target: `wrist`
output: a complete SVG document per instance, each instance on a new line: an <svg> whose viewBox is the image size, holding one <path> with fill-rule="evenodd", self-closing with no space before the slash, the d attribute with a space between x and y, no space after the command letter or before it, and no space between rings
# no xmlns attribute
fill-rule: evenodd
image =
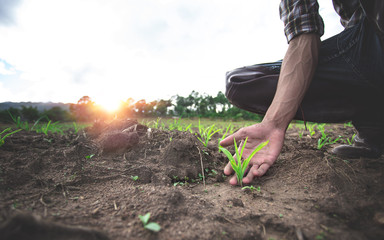
<svg viewBox="0 0 384 240"><path fill-rule="evenodd" d="M275 128L280 129L285 131L288 126L294 117L297 111L298 107L294 104L290 102L277 102L275 101L269 108L263 120L264 123L271 125Z"/></svg>

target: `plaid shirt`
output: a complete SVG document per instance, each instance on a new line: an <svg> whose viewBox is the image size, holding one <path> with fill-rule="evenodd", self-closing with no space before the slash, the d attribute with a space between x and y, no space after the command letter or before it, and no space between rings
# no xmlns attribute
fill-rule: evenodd
<svg viewBox="0 0 384 240"><path fill-rule="evenodd" d="M284 30L288 43L295 37L303 33L318 33L321 37L324 33L324 24L319 12L319 6L317 0L282 0L280 4L280 17L284 24L285 25ZM363 11L358 0L333 0L334 8L341 18L342 25L346 28L351 27L361 20L364 15Z"/></svg>

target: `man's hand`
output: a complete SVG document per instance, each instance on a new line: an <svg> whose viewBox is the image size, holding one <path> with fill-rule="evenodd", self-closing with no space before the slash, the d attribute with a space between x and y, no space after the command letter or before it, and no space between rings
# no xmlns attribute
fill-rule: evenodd
<svg viewBox="0 0 384 240"><path fill-rule="evenodd" d="M247 158L258 145L263 142L269 140L268 145L263 148L253 156L250 162L250 168L247 175L242 182L248 184L256 177L264 175L269 168L276 160L281 151L283 144L286 130L290 122L293 118L309 86L317 66L320 43L320 37L315 33L309 33L300 35L291 40L286 54L283 60L276 92L273 100L261 123L240 129L239 131L220 142L222 146L232 145L234 141L234 137L238 141L243 140L248 136L248 140L243 153L244 158ZM228 175L234 172L231 166L228 163L223 172ZM229 182L234 186L237 182L236 177L232 177Z"/></svg>
<svg viewBox="0 0 384 240"><path fill-rule="evenodd" d="M285 129L281 129L277 128L270 123L266 123L262 122L248 127L241 128L240 130L224 139L220 143L223 147L235 144L234 143L234 138L238 141L245 140L248 136L248 139L244 149L243 156L245 160L259 144L268 140L270 141L266 146L256 153L250 161L248 174L243 179L243 183L248 184L256 177L264 175L269 168L276 160L281 151L283 145L285 133ZM224 172L227 176L234 172L229 162L225 167ZM235 185L237 184L237 179L234 175L230 180L230 184ZM238 148L241 149L242 145Z"/></svg>

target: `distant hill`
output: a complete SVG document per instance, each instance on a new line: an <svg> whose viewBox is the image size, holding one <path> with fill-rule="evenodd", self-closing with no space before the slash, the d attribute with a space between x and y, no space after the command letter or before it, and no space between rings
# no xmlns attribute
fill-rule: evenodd
<svg viewBox="0 0 384 240"><path fill-rule="evenodd" d="M70 104L66 103L62 103L44 102L4 102L0 103L0 111L2 110L6 110L12 107L13 108L21 109L23 107L21 106L30 107L36 107L38 111L41 111L48 110L54 107L59 107L65 110L69 111L69 108Z"/></svg>

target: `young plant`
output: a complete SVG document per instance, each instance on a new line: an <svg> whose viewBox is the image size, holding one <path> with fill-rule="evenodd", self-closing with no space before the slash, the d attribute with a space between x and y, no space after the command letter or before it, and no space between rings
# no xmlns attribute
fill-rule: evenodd
<svg viewBox="0 0 384 240"><path fill-rule="evenodd" d="M323 133L322 131L322 135L321 138L318 139L317 149L319 149L319 150L328 143L329 139L329 138L324 131Z"/></svg>
<svg viewBox="0 0 384 240"><path fill-rule="evenodd" d="M258 145L248 157L242 163L242 157L245 146L247 142L248 137L247 137L244 142L240 151L239 153L235 138L234 140L235 152L236 159L234 159L233 155L225 148L224 147L220 147L221 150L228 158L232 167L236 174L238 183L240 183L240 184L242 188L242 182L244 175L245 172L248 166L250 161L255 154L268 144L269 141L264 142Z"/></svg>
<svg viewBox="0 0 384 240"><path fill-rule="evenodd" d="M209 141L215 133L219 132L220 130L221 129L214 130L214 125L211 126L204 129L202 125L200 123L200 118L199 121L199 130L200 138L198 135L197 137L200 142L202 142L205 147L207 147Z"/></svg>
<svg viewBox="0 0 384 240"><path fill-rule="evenodd" d="M173 123L169 124L169 125L168 129L172 131L173 130L177 130L182 131L183 129L183 127L181 123L180 124L181 119L179 118L178 120L174 119Z"/></svg>
<svg viewBox="0 0 384 240"><path fill-rule="evenodd" d="M10 111L8 111L9 114L13 121L16 125L17 128L23 129L27 131L29 131L30 130L29 125L27 121L22 121L20 116L17 117L12 115Z"/></svg>
<svg viewBox="0 0 384 240"><path fill-rule="evenodd" d="M352 145L353 143L354 138L356 137L356 133L354 133L351 138L347 138L347 141L349 145Z"/></svg>
<svg viewBox="0 0 384 240"><path fill-rule="evenodd" d="M192 130L190 129L192 125L192 123L190 124L186 127L185 128L184 130L185 132L190 131L188 132L192 133Z"/></svg>
<svg viewBox="0 0 384 240"><path fill-rule="evenodd" d="M9 136L22 130L23 129L19 129L9 133L5 134L7 132L11 131L11 128L7 128L3 130L0 134L0 146L2 146L5 142L5 138L7 138ZM1 135L6 134L3 136Z"/></svg>
<svg viewBox="0 0 384 240"><path fill-rule="evenodd" d="M148 214L143 215L145 216L139 215L140 220L142 221L143 225L144 228L155 232L159 232L161 229L160 225L154 222L149 222L150 217L150 213L146 213Z"/></svg>
<svg viewBox="0 0 384 240"><path fill-rule="evenodd" d="M338 138L333 139L328 136L327 135L325 132L324 128L323 128L320 130L322 135L318 140L317 150L318 148L319 150L326 145L334 144L335 143L341 139L341 136L336 137Z"/></svg>
<svg viewBox="0 0 384 240"><path fill-rule="evenodd" d="M315 129L317 125L315 124L310 125L312 124L308 124L307 127L310 134L310 136L312 136L316 133L315 130Z"/></svg>
<svg viewBox="0 0 384 240"><path fill-rule="evenodd" d="M256 187L255 187L251 185L252 186L246 186L242 187L243 190L248 189L252 192L255 190L259 192L261 192L261 187L260 186Z"/></svg>
<svg viewBox="0 0 384 240"><path fill-rule="evenodd" d="M218 146L221 147L220 143L226 136L231 126L231 125L230 123L227 127L225 132L222 137L219 141ZM220 152L221 152L220 148L219 151Z"/></svg>
<svg viewBox="0 0 384 240"><path fill-rule="evenodd" d="M73 126L74 128L75 134L77 134L79 130L79 128L76 122L73 122Z"/></svg>
<svg viewBox="0 0 384 240"><path fill-rule="evenodd" d="M46 126L41 128L42 132L46 135L48 135L48 131L51 123L51 121L50 119Z"/></svg>
<svg viewBox="0 0 384 240"><path fill-rule="evenodd" d="M133 181L137 181L139 178L139 176L132 176L130 177Z"/></svg>
<svg viewBox="0 0 384 240"><path fill-rule="evenodd" d="M84 157L87 159L90 159L95 156L95 154L91 154Z"/></svg>

